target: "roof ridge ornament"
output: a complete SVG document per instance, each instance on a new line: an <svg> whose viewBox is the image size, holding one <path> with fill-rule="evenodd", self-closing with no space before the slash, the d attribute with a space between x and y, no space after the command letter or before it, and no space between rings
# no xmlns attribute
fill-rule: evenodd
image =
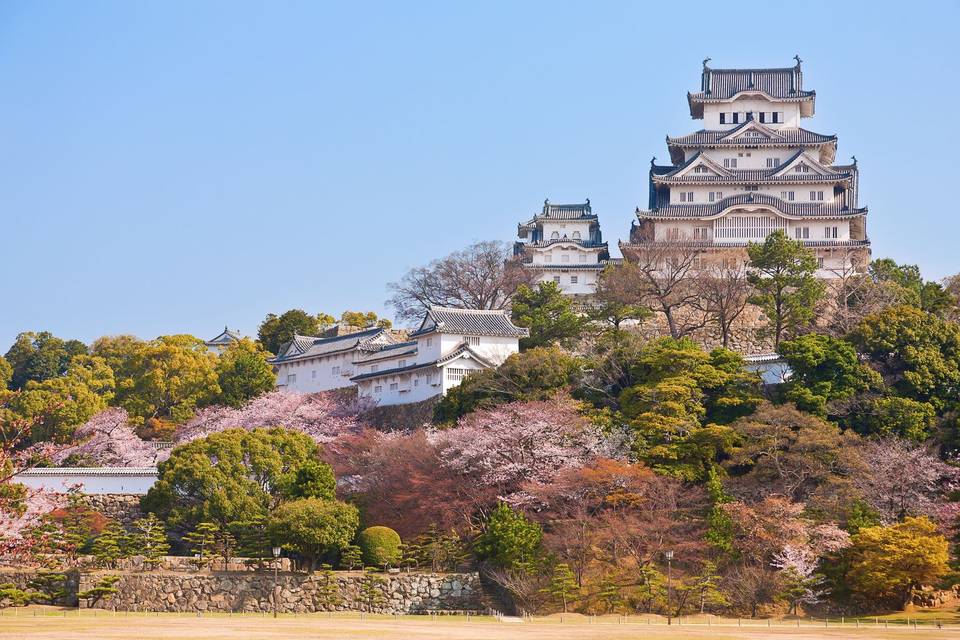
<svg viewBox="0 0 960 640"><path fill-rule="evenodd" d="M657 156L653 155L650 161L651 168L655 166L656 157Z"/></svg>
<svg viewBox="0 0 960 640"><path fill-rule="evenodd" d="M857 159L855 155L852 155L851 158L853 162L853 165L856 166L857 164Z"/></svg>
<svg viewBox="0 0 960 640"><path fill-rule="evenodd" d="M796 67L798 68L801 66L802 60L799 56L798 54L794 56L794 58L796 61Z"/></svg>

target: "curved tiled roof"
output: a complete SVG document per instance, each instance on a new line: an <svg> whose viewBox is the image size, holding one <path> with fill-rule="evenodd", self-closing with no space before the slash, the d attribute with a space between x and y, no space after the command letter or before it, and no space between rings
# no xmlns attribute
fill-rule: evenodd
<svg viewBox="0 0 960 640"><path fill-rule="evenodd" d="M815 99L815 91L803 90L803 77L799 57L794 67L780 68L728 69L711 69L704 64L700 91L688 93L688 101L691 117L703 117L703 103L729 100L744 92L760 92L777 101L812 103ZM811 104L806 115L812 115L813 108Z"/></svg>
<svg viewBox="0 0 960 640"><path fill-rule="evenodd" d="M352 349L362 343L385 335L390 336L384 329L377 327L348 334L326 338L308 336L294 335L292 341L282 346L280 350L281 355L269 360L272 364L303 357L310 357L329 354Z"/></svg>
<svg viewBox="0 0 960 640"><path fill-rule="evenodd" d="M592 213L592 208L588 198L584 204L553 204L546 200L540 213L535 214L528 222L517 225L521 228L534 226L539 222L545 220L592 221L597 220L597 215Z"/></svg>
<svg viewBox="0 0 960 640"><path fill-rule="evenodd" d="M739 128L728 130L711 130L703 129L684 136L675 137L667 136L667 146L693 147L698 146L755 146L820 145L837 141L837 136L816 133L802 128L780 128L773 130L780 136L771 138L759 137L733 137L729 135Z"/></svg>
<svg viewBox="0 0 960 640"><path fill-rule="evenodd" d="M365 351L358 357L353 360L354 364L359 364L391 357L398 357L404 355L412 355L417 353L417 341L409 341L390 345L385 345L373 351Z"/></svg>
<svg viewBox="0 0 960 640"><path fill-rule="evenodd" d="M725 241L716 242L708 240L678 240L676 241L629 242L619 242L621 250L639 249L646 247L682 247L701 248L705 250L722 250L726 248L732 248L745 247L763 240ZM871 244L869 239L863 240L811 240L799 240L805 247L820 248L867 247Z"/></svg>
<svg viewBox="0 0 960 640"><path fill-rule="evenodd" d="M507 312L503 310L472 310L433 306L427 313L419 329L409 335L414 336L432 332L467 335L516 337L525 337L529 335L528 329L517 327L513 324Z"/></svg>
<svg viewBox="0 0 960 640"><path fill-rule="evenodd" d="M18 472L17 477L37 477L60 476L70 477L81 476L157 476L158 472L157 467L38 467Z"/></svg>
<svg viewBox="0 0 960 640"><path fill-rule="evenodd" d="M789 202L776 197L758 193L750 193L729 196L715 203L693 204L669 204L653 210L637 210L638 218L707 218L718 215L724 210L737 205L765 205L773 208L788 216L807 217L825 217L829 218L862 216L868 212L866 207L852 209L837 203L798 202Z"/></svg>

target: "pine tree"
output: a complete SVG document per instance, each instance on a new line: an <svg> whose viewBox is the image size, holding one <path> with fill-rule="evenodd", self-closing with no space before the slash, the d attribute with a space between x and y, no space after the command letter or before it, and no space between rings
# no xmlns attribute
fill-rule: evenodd
<svg viewBox="0 0 960 640"><path fill-rule="evenodd" d="M708 471L705 487L712 503L707 519L708 528L705 537L708 544L716 550L726 553L733 553L733 522L722 505L731 502L732 498L725 492L715 467L711 467Z"/></svg>
<svg viewBox="0 0 960 640"><path fill-rule="evenodd" d="M92 548L92 553L100 566L111 568L115 567L117 561L121 558L126 557L126 552L129 547L126 530L119 523L111 521L94 541Z"/></svg>
<svg viewBox="0 0 960 640"><path fill-rule="evenodd" d="M349 545L341 550L340 555L340 562L341 566L346 568L351 571L360 566L362 561L362 552L359 546L353 545Z"/></svg>
<svg viewBox="0 0 960 640"><path fill-rule="evenodd" d="M264 565L264 560L272 557L271 543L267 531L267 519L263 516L258 515L247 520L237 521L229 523L228 527L237 540L237 553L241 556L255 561L258 567L262 569Z"/></svg>
<svg viewBox="0 0 960 640"><path fill-rule="evenodd" d="M209 522L200 522L194 531L190 532L183 536L183 541L190 545L190 551L195 555L197 564L201 567L210 561L216 550L217 539L220 529L215 523Z"/></svg>
<svg viewBox="0 0 960 640"><path fill-rule="evenodd" d="M367 569L365 574L360 584L359 594L361 603L365 605L368 611L372 612L377 608L385 604L387 600L385 593L387 582L381 577L373 573L374 569Z"/></svg>
<svg viewBox="0 0 960 640"><path fill-rule="evenodd" d="M133 524L133 533L128 539L128 555L139 555L143 557L145 564L154 566L158 564L164 556L168 554L170 548L162 521L152 512L144 518L136 520Z"/></svg>
<svg viewBox="0 0 960 640"><path fill-rule="evenodd" d="M611 612L620 607L623 601L620 587L613 579L608 577L602 583L598 594L598 598L604 605L606 612Z"/></svg>
<svg viewBox="0 0 960 640"><path fill-rule="evenodd" d="M121 579L119 575L106 575L101 577L95 586L89 590L77 593L78 598L88 600L88 606L91 606L107 595L112 595L118 592L118 588L114 585Z"/></svg>
<svg viewBox="0 0 960 640"><path fill-rule="evenodd" d="M67 576L63 573L52 571L41 571L37 572L34 576L28 583L29 588L37 591L41 599L50 604L55 604L61 599L66 597L68 593L66 588Z"/></svg>
<svg viewBox="0 0 960 640"><path fill-rule="evenodd" d="M333 610L342 604L344 599L340 592L339 584L331 566L327 564L323 564L319 573L317 589L315 593L315 602L318 609L323 610Z"/></svg>
<svg viewBox="0 0 960 640"><path fill-rule="evenodd" d="M556 600L562 603L564 613L568 612L568 603L572 596L576 594L578 590L576 578L574 574L566 563L558 563L554 568L550 583L543 591L548 594Z"/></svg>

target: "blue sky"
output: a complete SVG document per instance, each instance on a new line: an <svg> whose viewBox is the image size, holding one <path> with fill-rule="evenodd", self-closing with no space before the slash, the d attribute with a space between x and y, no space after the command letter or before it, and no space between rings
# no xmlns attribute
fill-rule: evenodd
<svg viewBox="0 0 960 640"><path fill-rule="evenodd" d="M252 334L265 314L295 307L338 314L345 309L383 309L388 283L419 264L480 239L514 240L516 224L538 209L546 196L555 202L591 200L609 242L626 238L635 206L646 202L649 159L668 157L663 137L693 132L684 94L699 87L700 60L709 55L714 66L789 66L796 52L804 59L805 85L818 91L817 114L805 127L840 136L838 162L857 155L874 254L918 264L931 279L959 271L960 219L952 192L957 168L951 158L957 143L959 3L760 3L748 12L728 3L393 2L128 2L3 0L0 4L0 236L5 274L0 283L0 354L21 330L44 330L88 341L102 334L132 333L147 338L181 331L212 338L226 324Z"/></svg>

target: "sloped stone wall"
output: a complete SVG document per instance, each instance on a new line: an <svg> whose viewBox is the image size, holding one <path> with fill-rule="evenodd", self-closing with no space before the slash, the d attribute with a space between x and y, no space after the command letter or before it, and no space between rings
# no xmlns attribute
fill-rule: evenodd
<svg viewBox="0 0 960 640"><path fill-rule="evenodd" d="M304 613L332 610L364 611L387 614L422 613L436 611L482 611L480 582L477 573L435 574L376 574L383 582L373 588L379 595L373 599L377 601L372 607L362 585L372 577L358 572L336 572L334 576L342 603L333 607L325 606L322 595L323 581L322 576L294 573L281 573L278 578L278 611L282 613ZM91 589L104 575L121 575L116 585L118 592L95 603L82 602L81 606L122 610L177 612L271 612L274 605L274 579L271 573L249 573L215 572L189 574L169 572L143 572L131 573L103 571L81 575L80 591Z"/></svg>
<svg viewBox="0 0 960 640"><path fill-rule="evenodd" d="M133 494L86 494L84 498L88 506L108 518L116 521L127 527L131 526L134 520L144 517L139 504L141 496Z"/></svg>

